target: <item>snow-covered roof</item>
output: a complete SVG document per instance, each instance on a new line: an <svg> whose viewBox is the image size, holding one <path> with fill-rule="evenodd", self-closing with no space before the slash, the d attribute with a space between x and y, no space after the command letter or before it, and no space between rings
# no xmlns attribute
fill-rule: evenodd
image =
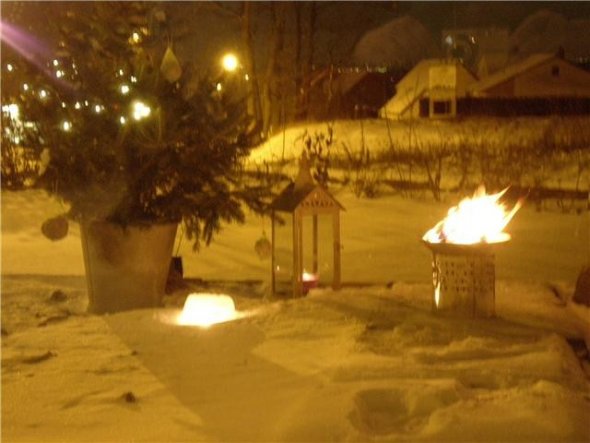
<svg viewBox="0 0 590 443"><path fill-rule="evenodd" d="M475 77L459 60L453 59L446 59L432 58L420 61L412 70L397 83L395 96L384 106L388 114L397 115L401 114L417 100L418 100L431 89L430 72L431 68L439 66L453 66L461 70L465 71L468 77L475 81Z"/></svg>
<svg viewBox="0 0 590 443"><path fill-rule="evenodd" d="M511 65L489 76L482 79L471 87L471 92L479 92L484 91L519 75L539 65L547 62L552 59L557 58L558 57L554 54L541 53L543 54L535 54L520 62Z"/></svg>
<svg viewBox="0 0 590 443"><path fill-rule="evenodd" d="M275 198L271 204L271 208L275 210L287 212L292 212L307 200L309 200L310 206L332 207L333 208L344 209L342 205L326 190L320 185L309 184L302 187L298 187L292 182Z"/></svg>

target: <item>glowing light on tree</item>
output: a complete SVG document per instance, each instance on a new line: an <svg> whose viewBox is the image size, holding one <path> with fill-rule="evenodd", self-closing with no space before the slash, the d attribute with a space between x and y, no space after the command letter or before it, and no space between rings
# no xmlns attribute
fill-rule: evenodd
<svg viewBox="0 0 590 443"><path fill-rule="evenodd" d="M124 95L128 94L130 91L130 87L128 85L124 84L120 86L120 92Z"/></svg>
<svg viewBox="0 0 590 443"><path fill-rule="evenodd" d="M132 104L133 114L133 118L137 121L141 120L141 119L149 117L151 113L151 108L144 103L140 101L137 101Z"/></svg>
<svg viewBox="0 0 590 443"><path fill-rule="evenodd" d="M130 42L136 44L141 42L141 35L136 31L134 32L133 32L130 38Z"/></svg>
<svg viewBox="0 0 590 443"><path fill-rule="evenodd" d="M2 112L7 113L10 117L10 118L14 120L18 120L19 119L20 111L18 105L14 104L9 104L11 105L6 105L2 106Z"/></svg>
<svg viewBox="0 0 590 443"><path fill-rule="evenodd" d="M63 131L67 132L71 131L72 127L72 123L66 120L67 121L63 121L61 127Z"/></svg>

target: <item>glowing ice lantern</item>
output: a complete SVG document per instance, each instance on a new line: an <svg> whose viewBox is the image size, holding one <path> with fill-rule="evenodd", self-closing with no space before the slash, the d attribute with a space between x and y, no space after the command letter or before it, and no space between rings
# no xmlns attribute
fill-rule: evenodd
<svg viewBox="0 0 590 443"><path fill-rule="evenodd" d="M181 313L177 320L179 325L188 325L204 327L208 327L215 324L230 321L238 318L234 303L232 298L226 295L202 293L192 293L187 298Z"/></svg>
<svg viewBox="0 0 590 443"><path fill-rule="evenodd" d="M72 128L72 123L68 121L63 121L61 125L62 130L66 132L70 132Z"/></svg>

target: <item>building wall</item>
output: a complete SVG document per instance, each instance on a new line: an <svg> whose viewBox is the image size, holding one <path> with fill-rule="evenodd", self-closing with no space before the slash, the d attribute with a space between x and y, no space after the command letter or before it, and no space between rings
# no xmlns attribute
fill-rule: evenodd
<svg viewBox="0 0 590 443"><path fill-rule="evenodd" d="M489 97L514 97L515 83L513 78L510 79L495 86L487 90L482 96Z"/></svg>
<svg viewBox="0 0 590 443"><path fill-rule="evenodd" d="M567 96L590 97L590 73L587 72L568 63L560 59L556 58L546 63L544 63L527 71L514 79L514 96L519 97L537 97L542 96L546 97L557 96L563 97Z"/></svg>
<svg viewBox="0 0 590 443"><path fill-rule="evenodd" d="M455 114L456 106L455 107L456 98L465 96L470 85L475 82L475 78L459 63L455 61L450 62L427 60L422 62L397 84L397 94L382 109L379 114L383 117L392 118L409 118L426 117L420 111L420 101L426 98L430 100L429 107L429 115L432 116L434 108L433 101L451 100L451 116Z"/></svg>

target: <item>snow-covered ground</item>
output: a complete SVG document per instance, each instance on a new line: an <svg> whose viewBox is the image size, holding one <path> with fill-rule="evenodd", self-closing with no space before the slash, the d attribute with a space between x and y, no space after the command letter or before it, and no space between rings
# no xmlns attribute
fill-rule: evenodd
<svg viewBox="0 0 590 443"><path fill-rule="evenodd" d="M485 146L491 148L507 146L527 147L550 140L557 145L573 146L590 141L590 119L586 117L536 117L502 118L483 117L461 120L437 120L425 119L403 120L372 119L358 120L336 120L332 122L305 122L291 125L282 131L278 131L264 143L252 152L250 158L252 162L275 161L298 157L303 149L302 135L306 132L311 135L318 134L327 134L328 127L332 126L334 141L334 155L343 155L342 145L346 145L352 152L358 152L363 145L375 156L385 152L393 145L396 149L425 148L432 144L443 144L447 146Z"/></svg>
<svg viewBox="0 0 590 443"><path fill-rule="evenodd" d="M73 224L67 239L52 243L40 234L40 223L64 209L38 192L2 193L2 441L111 441L560 441L590 441L590 389L588 360L578 357L566 340L580 340L590 331L590 309L569 303L578 270L588 259L588 216L537 211L525 206L509 226L514 239L497 253L497 318L473 320L438 316L431 313L430 256L419 240L423 233L445 214L451 201L410 200L395 195L361 201L343 189L335 193L346 209L342 216L343 291L315 290L303 299L290 300L266 298L269 262L258 258L253 248L263 229L270 233L268 221L251 215L244 226L228 226L211 246L194 255L186 241L180 245L189 287L166 297L166 308L97 316L87 314L79 231ZM187 293L205 288L230 294L244 317L206 329L178 326L174 320ZM51 296L59 289L66 297Z"/></svg>

